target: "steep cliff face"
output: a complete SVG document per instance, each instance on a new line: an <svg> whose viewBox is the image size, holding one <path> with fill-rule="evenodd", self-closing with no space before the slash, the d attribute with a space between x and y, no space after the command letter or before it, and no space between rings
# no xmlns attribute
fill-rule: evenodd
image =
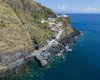
<svg viewBox="0 0 100 80"><path fill-rule="evenodd" d="M47 19L49 16L52 17L56 17L55 13L50 9L45 7L38 3L34 2L31 0L5 0L5 3L6 1L13 10L14 10L16 14L19 18L25 27L26 27L30 34L33 41L34 46L35 45L39 45L37 46L42 47L46 44L46 40L49 38L52 38L53 34L52 36L52 32L49 28L48 30L48 26L47 28L48 24L41 24L41 20L43 19ZM37 41L38 44L34 44L34 40Z"/></svg>
<svg viewBox="0 0 100 80"><path fill-rule="evenodd" d="M22 9L27 10L31 12L32 11L37 11L37 12L42 14L43 15L47 17L49 16L56 17L55 13L50 9L41 5L41 4L31 0L3 0L6 2L14 9L17 10L15 9L19 10L17 9ZM36 14L32 14L35 15L36 17Z"/></svg>
<svg viewBox="0 0 100 80"><path fill-rule="evenodd" d="M29 32L27 30L21 22L20 20L16 14L8 4L1 0L0 1L0 63L1 65L8 64L12 62L12 60L16 59L17 58L13 58L13 55L16 55L13 53L17 53L18 50L20 52L22 49L22 51L24 50L28 51L32 49L32 40L31 40ZM23 54L20 53L19 55L19 56ZM10 57L11 55L12 57ZM18 57L17 55L16 57Z"/></svg>
<svg viewBox="0 0 100 80"><path fill-rule="evenodd" d="M6 72L7 66L8 65L20 59L25 57L25 56L29 55L31 50L34 49L33 43L32 42L31 37L27 29L22 23L21 21L16 14L8 4L1 0L0 1L0 74L4 72L5 70Z"/></svg>
<svg viewBox="0 0 100 80"><path fill-rule="evenodd" d="M60 39L57 41L61 41L61 44L55 46L50 48L48 52L52 53L53 54L55 50L52 48L56 47L56 53L60 51L61 49L58 48L63 48L64 45L64 47L67 45L66 41L69 40L65 37L70 34L74 31L71 26L70 22L70 18L68 17L63 17L63 16L58 18L54 12L50 9L43 6L41 4L31 0L0 0L0 73L1 73L5 72L6 69L10 69L20 65L24 60L26 57L27 56L31 54L31 52L35 50L43 47L46 45L48 45L47 40L51 41L51 42L57 39ZM66 44L64 44L65 42ZM62 43L63 45L61 45Z"/></svg>
<svg viewBox="0 0 100 80"><path fill-rule="evenodd" d="M0 71L1 71L6 68L7 65L12 63L30 54L30 51L34 50L36 46L37 47L38 45L38 49L40 47L42 47L46 44L46 40L50 38L52 38L53 34L51 30L46 26L49 24L41 24L41 19L46 19L50 16L55 17L57 16L53 13L53 11L48 8L45 7L38 3L34 2L31 0L0 0Z"/></svg>

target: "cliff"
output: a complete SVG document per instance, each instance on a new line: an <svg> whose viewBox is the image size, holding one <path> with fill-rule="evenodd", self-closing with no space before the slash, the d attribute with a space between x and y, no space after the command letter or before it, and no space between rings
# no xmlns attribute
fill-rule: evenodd
<svg viewBox="0 0 100 80"><path fill-rule="evenodd" d="M4 1L8 3L8 4L16 14L22 23L27 29L29 32L31 36L32 41L33 39L33 44L35 40L36 43L40 43L35 45L39 45L37 46L42 47L47 43L45 43L47 39L52 37L52 31L49 31L51 30L47 28L48 24L41 24L41 20L43 19L47 19L49 16L52 17L56 17L55 13L50 9L43 6L39 3L34 2L31 0L6 0Z"/></svg>
<svg viewBox="0 0 100 80"><path fill-rule="evenodd" d="M74 37L80 34L77 34L78 31L74 30L71 26L70 21L70 17L66 17L62 16L63 17L57 17L55 13L50 9L43 6L41 4L31 0L0 0L0 74L4 74L5 71L10 70L13 68L17 67L25 61L28 57L29 56L35 55L35 57L37 57L36 53L31 53L34 52L36 50L40 50L41 48L45 48L41 51L45 50L53 54L54 52L52 49L52 45L54 45L56 41L57 42L59 43L53 47L57 47L59 44L63 44L61 47L64 46L63 48L68 44L64 44L69 40L67 38L70 34L72 38L70 38L73 40ZM63 43L61 42L66 41ZM67 43L69 44L71 42ZM45 62L44 59L43 62ZM72 42L74 41L70 41Z"/></svg>
<svg viewBox="0 0 100 80"><path fill-rule="evenodd" d="M2 0L0 0L0 67L2 68L6 65L22 57L21 55L28 55L23 53L26 53L31 50L32 50L32 41L29 33L25 27L22 23L21 21L16 14L9 5ZM19 53L19 55L15 54L18 53Z"/></svg>

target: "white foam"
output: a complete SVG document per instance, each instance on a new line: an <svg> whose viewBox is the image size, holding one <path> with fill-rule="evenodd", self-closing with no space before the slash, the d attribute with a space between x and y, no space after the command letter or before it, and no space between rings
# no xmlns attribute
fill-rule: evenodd
<svg viewBox="0 0 100 80"><path fill-rule="evenodd" d="M73 50L71 49L67 49L67 51L71 52Z"/></svg>

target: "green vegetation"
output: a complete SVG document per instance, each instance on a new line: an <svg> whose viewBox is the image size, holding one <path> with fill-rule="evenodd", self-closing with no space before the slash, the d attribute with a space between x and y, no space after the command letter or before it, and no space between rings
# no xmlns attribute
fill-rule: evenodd
<svg viewBox="0 0 100 80"><path fill-rule="evenodd" d="M32 47L32 42L30 36L28 32L21 22L17 15L16 14L9 5L2 0L0 0L0 54L6 52L15 52L21 49L29 49L31 50L33 46Z"/></svg>
<svg viewBox="0 0 100 80"><path fill-rule="evenodd" d="M39 48L40 48L46 45L46 40L52 38L54 33L51 30L48 26L49 26L48 23L41 23L42 18L43 19L46 20L49 18L47 17L52 17L56 18L56 22L62 22L63 24L63 26L61 28L65 31L63 35L65 36L67 32L66 31L66 30L70 30L68 31L71 32L70 20L69 18L65 18L63 17L57 18L55 13L52 10L41 5L40 3L34 2L31 0L0 0L0 51L6 51L4 50L12 51L12 52L16 50L23 49L34 49L36 44L37 46L38 44Z"/></svg>
<svg viewBox="0 0 100 80"><path fill-rule="evenodd" d="M70 24L70 17L57 17L56 20L58 22L65 22Z"/></svg>
<svg viewBox="0 0 100 80"><path fill-rule="evenodd" d="M63 25L62 25L61 29L64 30L64 31L61 36L62 38L67 35L73 32L73 30L71 26L70 19L70 17L57 17L56 20L56 22L62 22Z"/></svg>
<svg viewBox="0 0 100 80"><path fill-rule="evenodd" d="M33 25L31 25L27 23L27 26L29 26L28 29L30 33L32 39L36 39L37 43L38 41L39 47L42 47L46 45L46 40L52 38L53 34L51 30L48 28L47 24L43 23L45 24L38 23L37 25L36 23ZM34 42L33 44L35 45Z"/></svg>
<svg viewBox="0 0 100 80"><path fill-rule="evenodd" d="M36 9L32 9L31 13L32 11L32 16L36 19L47 19L49 17L56 17L56 14L50 9L44 6L43 6L39 3L34 2L36 3L34 4L37 4L38 8Z"/></svg>
<svg viewBox="0 0 100 80"><path fill-rule="evenodd" d="M4 22L2 20L0 23L0 29L7 27L6 26Z"/></svg>
<svg viewBox="0 0 100 80"><path fill-rule="evenodd" d="M73 31L70 24L70 19L68 16L67 18L63 17L57 18L56 14L50 9L43 6L39 3L33 2L33 0L0 0L0 70L5 69L5 65L9 64L16 61L17 60L22 57L24 57L30 53L29 51L34 51L32 50L38 49L45 46L47 43L48 38L50 40L56 37L54 36L57 35L59 38L60 36L56 34L59 33L61 33L58 31L63 31L61 38L65 37L65 36ZM63 26L58 26L60 25L59 22L63 23L61 25ZM17 54L18 52L18 56ZM53 19L50 19L51 18Z"/></svg>
<svg viewBox="0 0 100 80"><path fill-rule="evenodd" d="M15 11L18 17L21 21L24 26L26 27L30 34L31 38L31 40L32 38L34 42L34 40L35 38L37 42L39 47L42 47L46 45L46 41L47 39L51 39L53 35L53 32L49 29L48 24L49 23L41 23L42 18L43 19L47 20L49 16L50 17L56 17L56 14L50 9L43 6L39 3L33 2L30 3L29 1L31 1L32 0L27 1L29 0L26 0L26 2L24 0L24 3L23 2L19 0L19 2L23 5L21 5L23 7L20 7L20 6L18 3L17 1L16 4L19 5L19 8L17 8L17 10L15 5L12 9ZM7 1L11 7L12 7L11 2ZM37 44L33 42L33 45L33 46ZM28 6L27 4L24 4L26 3L28 2ZM24 7L25 5L27 7ZM23 9L24 8L24 11Z"/></svg>

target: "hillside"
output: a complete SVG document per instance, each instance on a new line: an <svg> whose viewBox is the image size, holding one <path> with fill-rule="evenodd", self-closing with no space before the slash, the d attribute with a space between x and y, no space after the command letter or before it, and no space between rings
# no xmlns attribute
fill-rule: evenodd
<svg viewBox="0 0 100 80"><path fill-rule="evenodd" d="M11 61L15 59L14 58L9 56L15 55L13 54L21 50L25 50L29 51L27 50L32 50L32 41L30 35L27 30L23 25L20 20L16 14L8 4L1 0L0 1L0 67L4 66L5 64L8 65L6 64L13 62Z"/></svg>
<svg viewBox="0 0 100 80"><path fill-rule="evenodd" d="M34 40L38 42L36 43L40 43L38 45L41 47L43 47L46 43L45 44L46 40L47 39L52 37L52 33L48 27L47 28L48 24L41 24L41 22L39 22L43 19L46 19L50 16L54 17L56 16L55 13L53 13L51 9L45 7L38 3L34 2L31 0L5 0L9 5L16 13L16 14L19 18L23 24L28 30L31 35L31 38L33 41L34 44Z"/></svg>
<svg viewBox="0 0 100 80"><path fill-rule="evenodd" d="M41 4L31 0L0 0L0 71L4 70L2 69L7 69L7 66L12 63L15 62L20 59L24 58L29 55L32 51L37 50L49 44L48 41L50 42L50 40L53 41L52 39L58 39L63 38L73 32L73 30L70 23L70 18L68 17L57 17L55 13L50 9L43 6Z"/></svg>

